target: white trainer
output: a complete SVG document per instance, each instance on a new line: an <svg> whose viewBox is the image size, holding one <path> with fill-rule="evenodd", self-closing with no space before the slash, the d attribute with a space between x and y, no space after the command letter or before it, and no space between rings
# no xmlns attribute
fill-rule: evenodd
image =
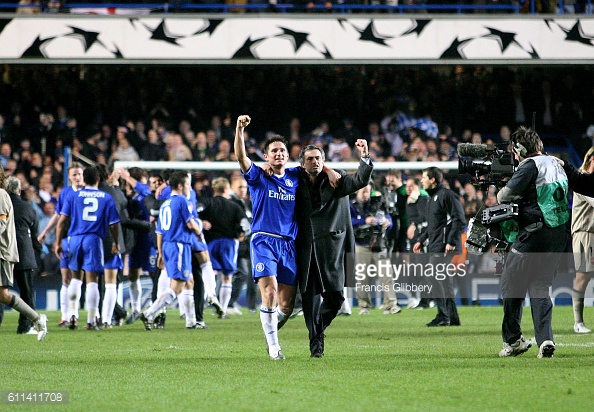
<svg viewBox="0 0 594 412"><path fill-rule="evenodd" d="M582 334L591 333L592 331L583 324L585 323L576 323L573 329L574 333Z"/></svg>
<svg viewBox="0 0 594 412"><path fill-rule="evenodd" d="M504 341L504 347L499 353L499 357L505 357L516 356L520 355L524 353L532 346L532 342L527 340L522 336L517 341L512 344L506 343Z"/></svg>
<svg viewBox="0 0 594 412"><path fill-rule="evenodd" d="M47 333L47 317L45 314L41 314L39 319L38 320L35 324L35 328L37 332L38 341L40 341L44 339Z"/></svg>
<svg viewBox="0 0 594 412"><path fill-rule="evenodd" d="M546 340L540 345L539 352L537 356L537 358L552 358L555 350L555 346L554 342L550 340Z"/></svg>
<svg viewBox="0 0 594 412"><path fill-rule="evenodd" d="M370 309L365 307L361 308L360 307L359 314L360 315L366 315L370 314Z"/></svg>

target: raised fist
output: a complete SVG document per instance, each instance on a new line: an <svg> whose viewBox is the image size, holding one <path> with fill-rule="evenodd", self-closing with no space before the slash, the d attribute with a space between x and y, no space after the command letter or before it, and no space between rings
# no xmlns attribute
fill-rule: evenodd
<svg viewBox="0 0 594 412"><path fill-rule="evenodd" d="M249 116L247 115L242 115L238 117L237 122L237 127L240 128L244 128L248 126L251 120Z"/></svg>

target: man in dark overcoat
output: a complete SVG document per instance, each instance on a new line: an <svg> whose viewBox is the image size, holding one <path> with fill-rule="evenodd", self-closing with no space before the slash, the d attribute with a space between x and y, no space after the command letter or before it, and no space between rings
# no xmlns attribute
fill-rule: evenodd
<svg viewBox="0 0 594 412"><path fill-rule="evenodd" d="M17 244L19 255L19 262L14 264L14 278L19 289L21 298L33 309L35 309L35 294L33 282L33 278L38 266L37 261L42 248L36 236L38 227L38 218L31 204L21 198L21 183L19 179L11 176L7 179L6 188L13 205ZM22 334L28 333L34 326L33 321L27 318L24 314L20 314L18 324L17 333Z"/></svg>
<svg viewBox="0 0 594 412"><path fill-rule="evenodd" d="M341 177L336 188L331 187L327 174L323 170L325 157L323 150L311 144L301 149L300 158L302 169L297 194L296 216L298 224L298 234L296 242L299 288L302 295L303 313L309 333L311 356L320 358L324 352L324 331L336 316L344 300L345 275L347 258L354 258L355 248L354 232L351 221L349 195L369 184L373 167L370 159L366 140L358 139L355 145L360 151L361 159L357 172L349 175L340 170Z"/></svg>

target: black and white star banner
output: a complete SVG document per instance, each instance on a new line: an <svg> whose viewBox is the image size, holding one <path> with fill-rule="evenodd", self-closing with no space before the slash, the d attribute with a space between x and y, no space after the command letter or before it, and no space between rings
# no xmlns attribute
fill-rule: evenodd
<svg viewBox="0 0 594 412"><path fill-rule="evenodd" d="M347 18L320 16L265 17L214 15L179 15L131 17L113 16L31 16L0 19L0 63L59 63L109 63L138 62L159 64L180 63L279 63L381 63L404 64L442 63L545 64L592 63L594 59L594 19L588 17L572 18L535 18L516 16L481 18L428 18L371 16Z"/></svg>

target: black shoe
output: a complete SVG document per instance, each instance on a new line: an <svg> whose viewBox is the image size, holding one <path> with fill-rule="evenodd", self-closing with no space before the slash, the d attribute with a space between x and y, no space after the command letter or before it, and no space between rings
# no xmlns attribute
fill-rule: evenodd
<svg viewBox="0 0 594 412"><path fill-rule="evenodd" d="M458 320L452 321L450 321L450 326L461 326L461 323L459 319Z"/></svg>
<svg viewBox="0 0 594 412"><path fill-rule="evenodd" d="M160 313L154 320L153 327L156 329L164 329L166 319L166 315L164 313Z"/></svg>
<svg viewBox="0 0 594 412"><path fill-rule="evenodd" d="M140 313L138 317L143 323L145 328L147 331L151 331L152 329L152 321L147 318L144 314L145 313Z"/></svg>
<svg viewBox="0 0 594 412"><path fill-rule="evenodd" d="M450 324L450 322L443 319L434 318L431 322L430 322L426 324L426 326L431 327L445 326L449 326Z"/></svg>
<svg viewBox="0 0 594 412"><path fill-rule="evenodd" d="M310 347L311 357L322 357L324 353L324 342L325 334L321 333L323 334L319 335L310 342Z"/></svg>
<svg viewBox="0 0 594 412"><path fill-rule="evenodd" d="M70 320L70 322L69 326L68 326L70 330L74 330L78 328L78 322L77 318L73 315Z"/></svg>

